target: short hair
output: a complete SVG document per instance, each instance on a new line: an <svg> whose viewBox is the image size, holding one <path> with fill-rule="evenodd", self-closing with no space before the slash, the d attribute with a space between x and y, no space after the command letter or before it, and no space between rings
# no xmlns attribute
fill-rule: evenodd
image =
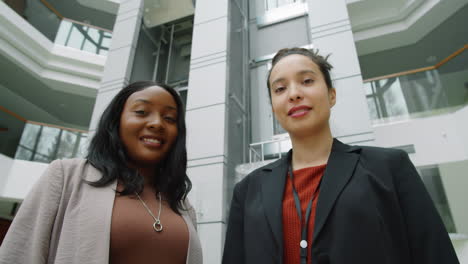
<svg viewBox="0 0 468 264"><path fill-rule="evenodd" d="M123 191L119 192L122 195L133 195L142 191L144 180L143 176L139 174L137 170L128 167L129 158L119 134L120 120L126 101L133 93L144 90L150 87L158 86L170 93L177 105L177 124L178 134L174 143L164 159L155 166L157 172L154 176L154 187L161 192L167 197L170 207L176 212L180 212L179 209L184 209L182 204L186 197L192 186L191 182L186 173L187 165L186 136L185 113L182 101L176 91L170 86L152 81L139 81L128 85L121 90L112 100L103 113L98 124L94 137L92 139L88 148L87 161L102 173L102 178L94 182L85 181L91 185L97 187L103 187L117 180L121 181L124 186Z"/></svg>
<svg viewBox="0 0 468 264"><path fill-rule="evenodd" d="M331 79L330 72L333 67L328 61L329 55L325 56L325 57L319 54L317 49L315 50L313 49L311 50L303 48L294 47L292 48L284 48L278 51L272 60L272 64L271 68L268 72L267 81L268 92L271 99L271 94L270 79L271 73L276 64L282 59L290 55L294 55L294 54L306 56L307 57L316 64L317 64L320 70L324 77L326 84L329 89L333 88L333 84Z"/></svg>

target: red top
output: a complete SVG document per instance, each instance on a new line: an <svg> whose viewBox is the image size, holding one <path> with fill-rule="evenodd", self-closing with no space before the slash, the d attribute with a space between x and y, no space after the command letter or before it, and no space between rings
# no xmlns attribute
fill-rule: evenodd
<svg viewBox="0 0 468 264"><path fill-rule="evenodd" d="M290 176L288 174L286 182L282 206L282 213L284 252L284 264L293 264L300 263L300 246L299 244L301 240L301 224L296 210ZM294 175L294 185L298 194L301 204L302 215L303 219L300 221L304 221L306 210L309 202L316 190L326 168L326 164L323 165L305 168L293 171ZM307 239L308 247L308 264L311 264L310 249L312 245L312 239L314 227L316 207L320 190L317 190L317 194L314 198L308 225L308 234Z"/></svg>

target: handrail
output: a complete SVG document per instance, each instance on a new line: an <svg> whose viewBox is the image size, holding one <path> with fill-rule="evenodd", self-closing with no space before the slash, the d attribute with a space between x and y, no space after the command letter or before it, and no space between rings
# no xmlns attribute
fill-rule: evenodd
<svg viewBox="0 0 468 264"><path fill-rule="evenodd" d="M56 128L73 132L86 133L90 132L88 131L74 128L70 128L56 125L45 123L34 121L29 120L13 112L2 106L0 106L0 111L4 112L9 115L25 123L27 123L44 126Z"/></svg>
<svg viewBox="0 0 468 264"><path fill-rule="evenodd" d="M104 31L111 33L112 33L112 31L108 29L103 28L98 26L92 25L82 22L74 20L69 18L63 17L63 20L69 21L73 23L78 24L85 26L94 28L99 30Z"/></svg>
<svg viewBox="0 0 468 264"><path fill-rule="evenodd" d="M395 77L412 74L425 71L438 69L440 67L457 56L459 55L467 49L468 49L468 44L465 44L464 46L453 53L447 57L436 64L432 66L425 67L406 71L395 73L377 77L371 78L362 81L365 83L369 82L374 81L392 78Z"/></svg>
<svg viewBox="0 0 468 264"><path fill-rule="evenodd" d="M40 0L40 2L44 4L45 8L46 7L52 12L60 19L62 20L66 20L77 24L94 28L111 33L112 33L112 30L107 29L93 25L78 21L68 18L65 17L53 7L50 3L45 0Z"/></svg>
<svg viewBox="0 0 468 264"><path fill-rule="evenodd" d="M52 11L55 15L61 19L62 19L65 17L59 13L51 4L44 0L40 0L46 7Z"/></svg>

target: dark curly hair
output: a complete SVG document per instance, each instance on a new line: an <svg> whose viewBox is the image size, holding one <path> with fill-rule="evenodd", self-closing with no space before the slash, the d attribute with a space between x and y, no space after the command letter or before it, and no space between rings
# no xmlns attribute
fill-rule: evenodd
<svg viewBox="0 0 468 264"><path fill-rule="evenodd" d="M174 89L167 85L151 81L140 81L131 84L122 89L112 100L103 113L94 136L91 141L88 150L87 158L88 162L99 170L102 174L102 178L95 182L86 182L93 186L100 187L105 186L117 180L121 182L124 187L123 191L119 192L122 195L133 195L142 191L144 179L136 170L128 167L127 164L129 159L119 135L120 118L125 104L127 100L133 93L144 90L147 88L157 86L162 88L171 94L175 101L177 106L177 122L178 135L171 149L164 160L154 165L157 169L154 178L154 187L159 191L165 194L168 200L170 207L176 212L180 213L179 209L183 211L182 202L186 197L192 186L191 182L186 173L187 163L185 113L182 101L177 93Z"/></svg>
<svg viewBox="0 0 468 264"><path fill-rule="evenodd" d="M267 79L267 83L268 91L270 98L271 98L270 76L273 69L278 62L285 57L295 54L305 56L312 60L316 64L317 64L324 77L325 81L329 90L333 88L333 84L331 79L330 72L333 67L328 61L330 55L324 56L318 54L318 50L311 50L303 48L293 47L295 48L284 48L278 51L272 60L272 66L268 73Z"/></svg>

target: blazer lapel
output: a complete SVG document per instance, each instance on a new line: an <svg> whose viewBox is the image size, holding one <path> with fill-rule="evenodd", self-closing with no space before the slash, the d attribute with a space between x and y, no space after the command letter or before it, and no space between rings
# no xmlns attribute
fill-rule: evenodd
<svg viewBox="0 0 468 264"><path fill-rule="evenodd" d="M352 146L346 145L335 139L333 143L332 149L325 172L324 173L317 205L314 231L313 238L314 243L319 235L331 211L336 200L351 177L353 173L358 160L359 160L359 154L360 148Z"/></svg>
<svg viewBox="0 0 468 264"><path fill-rule="evenodd" d="M80 214L77 220L79 224L79 236L80 246L77 250L79 256L83 256L81 263L109 263L110 233L112 213L115 196L115 192L117 185L116 180L107 186L101 187L93 187L83 182L82 189L82 201L80 207ZM84 179L88 181L96 181L102 177L101 173L91 165L87 163ZM89 250L92 245L93 250Z"/></svg>
<svg viewBox="0 0 468 264"><path fill-rule="evenodd" d="M282 261L283 249L283 239L282 216L282 202L287 170L287 160L285 156L283 158L264 168L262 178L260 181L262 193L262 201L266 216L270 227L279 250L279 260Z"/></svg>

